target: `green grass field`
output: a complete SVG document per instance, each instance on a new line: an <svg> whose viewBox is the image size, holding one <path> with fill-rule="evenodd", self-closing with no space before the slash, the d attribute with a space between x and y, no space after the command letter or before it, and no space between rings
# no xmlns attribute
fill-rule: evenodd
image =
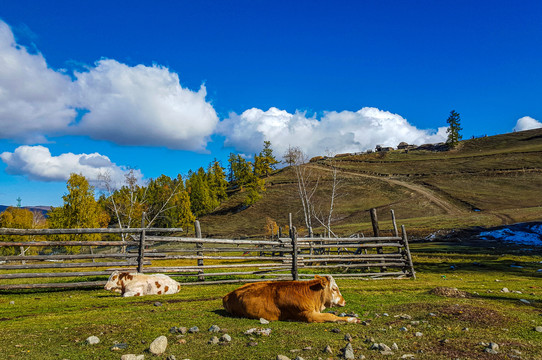
<svg viewBox="0 0 542 360"><path fill-rule="evenodd" d="M145 358L165 359L172 354L178 359L275 359L279 353L294 358L299 355L305 359L340 358L340 349L346 346L345 334L351 334L356 357L363 355L368 359L397 359L406 354L412 354L418 359L511 359L511 355L533 360L542 358L542 333L534 331L536 326L542 326L542 271L542 255L534 253L507 249L479 248L441 243L412 244L417 280L351 280L338 278L337 282L348 304L338 311L357 313L366 324L312 324L289 322L273 322L263 326L258 321L229 317L222 308L221 297L239 285L184 286L177 295L124 298L100 289L57 291L0 291L0 359L119 359L124 354L145 354ZM215 323L233 338L227 345L208 345L208 341L213 335L206 330ZM162 356L154 356L147 352L151 342L160 335L168 336L168 348ZM459 298L430 294L437 287L455 288L470 293L473 297ZM390 346L395 343L398 348L392 357L370 349L372 341ZM262 326L271 328L271 337L251 337L243 334L248 329ZM168 332L174 326L189 328L197 325L201 332L182 336ZM498 354L485 353L483 343L496 342L500 348ZM99 337L100 344L87 345L85 339L92 335ZM127 344L124 350L110 350L117 343ZM334 354L322 352L328 344ZM500 292L506 286L510 293ZM257 342L257 346L247 346L251 342ZM162 306L154 306L158 300Z"/></svg>
<svg viewBox="0 0 542 360"><path fill-rule="evenodd" d="M0 291L0 359L120 359L122 354L145 354L146 358L166 359L173 354L176 359L275 359L278 354L307 359L341 358L340 349L346 346L345 334L350 334L356 357L364 356L368 359L399 359L410 354L416 359L542 359L542 333L534 330L542 324L542 270L542 252L478 242L467 244L463 241L451 243L415 243L411 245L417 280L356 280L336 278L348 305L340 311L357 313L364 324L310 324L290 322L274 322L265 326L273 329L270 337L246 336L245 330L262 326L258 321L229 317L222 308L221 297L239 285L183 286L179 294L126 299L100 289L57 291ZM382 235L389 235L392 228L390 210L394 210L399 225L404 224L410 239L422 238L435 231L495 226L542 219L542 129L463 141L457 150L438 153L424 151L363 154L324 160L308 164L319 183L314 202L315 208L324 211L331 184L330 165L340 168L341 196L335 203L333 230L340 235L360 234L373 235L368 209L377 208ZM268 217L284 227L288 221L288 213L293 213L294 223L301 235L306 234L293 170L285 167L266 179L267 190L260 201L249 207L243 207L244 191L231 190L229 199L211 214L200 219L204 237L263 237ZM216 346L207 343L213 335L206 330L216 324L232 337L231 343ZM168 336L168 348L162 356L154 356L147 352L152 341L161 335ZM396 346L392 356L370 349L373 342ZM181 335L168 332L173 327L200 327L200 333ZM499 344L498 354L484 352L490 342ZM84 340L92 335L100 337L100 344L88 345ZM124 344L125 350L111 350L116 344ZM441 290L435 294L432 290L444 287L458 290ZM322 352L328 344L332 354Z"/></svg>

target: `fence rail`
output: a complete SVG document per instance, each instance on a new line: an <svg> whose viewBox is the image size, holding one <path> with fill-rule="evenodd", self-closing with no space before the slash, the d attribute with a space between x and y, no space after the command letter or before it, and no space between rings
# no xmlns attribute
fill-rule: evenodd
<svg viewBox="0 0 542 360"><path fill-rule="evenodd" d="M401 227L402 233L399 237L393 213L394 236L380 237L375 230L375 237L349 238L298 237L290 219L290 237L278 237L273 240L244 240L212 238L203 238L197 221L195 225L196 237L182 237L175 235L183 229L144 228L116 229L0 229L0 235L19 236L35 235L42 236L98 234L131 234L131 240L119 241L106 240L100 241L60 241L0 241L0 248L17 247L38 248L40 253L28 255L0 255L0 289L66 288L103 286L105 277L115 270L134 271L145 273L166 273L186 285L229 283L261 281L273 279L297 279L314 275L316 271L329 273L337 277L376 278L392 277L397 278L415 277L405 229ZM76 246L87 249L89 253L72 254L68 253L43 254L61 249L71 249ZM39 279L47 279L44 283L21 283L20 279ZM62 277L64 282L54 281Z"/></svg>

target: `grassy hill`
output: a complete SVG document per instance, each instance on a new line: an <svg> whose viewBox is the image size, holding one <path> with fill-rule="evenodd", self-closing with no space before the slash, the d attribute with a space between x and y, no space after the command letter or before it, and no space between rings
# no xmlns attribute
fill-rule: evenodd
<svg viewBox="0 0 542 360"><path fill-rule="evenodd" d="M394 210L399 224L405 224L410 235L424 236L436 230L482 226L493 226L517 222L542 220L542 129L532 130L462 141L456 149L443 152L402 150L356 155L349 155L319 160L304 165L311 171L313 181L318 180L318 187L314 197L316 209L320 209L323 214L327 213L332 180L331 169L335 166L339 171L341 197L336 201L333 226L335 232L345 235L356 233L371 234L369 209L376 207L382 229L391 229L390 210ZM294 223L299 229L304 224L301 204L297 194L297 184L294 171L287 166L266 179L267 190L259 202L247 208L241 206L245 195L241 190L231 191L229 200L221 205L215 212L200 219L205 235L222 236L260 236L265 234L266 219L270 218L282 226L287 224L288 213L293 213ZM315 232L322 231L315 226Z"/></svg>

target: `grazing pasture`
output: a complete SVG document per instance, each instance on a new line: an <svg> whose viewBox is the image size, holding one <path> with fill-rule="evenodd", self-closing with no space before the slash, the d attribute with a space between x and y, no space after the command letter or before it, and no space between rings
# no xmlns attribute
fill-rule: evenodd
<svg viewBox="0 0 542 360"><path fill-rule="evenodd" d="M85 290L13 290L0 292L1 359L119 359L124 354L145 354L145 358L165 359L173 354L177 359L274 359L280 354L293 358L300 356L306 359L339 358L348 341L344 339L349 333L355 356L365 355L367 359L395 359L411 353L417 359L507 359L511 358L542 359L542 333L534 330L542 324L542 271L542 257L539 252L501 248L478 248L446 243L426 243L411 245L418 280L356 280L336 278L347 305L337 311L358 314L362 324L313 324L274 321L264 326L257 320L230 317L222 307L222 296L238 287L238 284L186 286L177 294L125 299L101 289ZM148 352L151 341L162 335L168 338L167 350L157 357ZM271 336L244 335L251 328L271 328ZM170 333L172 327L199 327L198 333ZM382 350L371 349L374 343L382 343L392 348L393 356L381 354ZM211 337L226 334L231 335L231 342L208 344ZM499 345L496 355L485 351L491 342ZM84 340L96 335L101 341L91 346ZM221 329L218 335L207 330L217 324ZM322 352L327 345L332 353Z"/></svg>
<svg viewBox="0 0 542 360"><path fill-rule="evenodd" d="M339 197L334 204L332 228L336 234L371 233L369 209L376 208L383 227L390 222L390 209L394 209L398 219L406 226L410 237L422 238L436 231L481 226L489 227L529 221L539 221L542 217L542 204L540 200L540 189L542 185L542 129L530 130L461 141L456 149L449 151L411 151L401 150L367 153L319 159L306 165L311 176L308 182L311 188L318 182L313 200L316 210L326 210L333 183L332 169L337 169L340 182ZM295 172L291 167L285 167L265 179L267 189L259 202L247 208L242 206L245 193L240 190L230 191L228 200L212 213L200 219L206 233L216 237L235 235L263 235L266 227L266 217L272 219L282 226L286 224L285 213L293 213L295 224L304 224ZM323 229L313 228L315 234L321 233Z"/></svg>

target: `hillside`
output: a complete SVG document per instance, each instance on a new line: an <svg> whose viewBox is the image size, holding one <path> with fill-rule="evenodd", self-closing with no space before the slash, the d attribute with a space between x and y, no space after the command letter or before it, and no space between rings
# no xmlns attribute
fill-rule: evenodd
<svg viewBox="0 0 542 360"><path fill-rule="evenodd" d="M334 212L333 231L345 235L360 233L370 234L369 209L375 207L384 229L390 229L390 209L394 210L399 223L405 224L411 235L425 236L437 230L508 224L517 222L542 220L542 129L532 130L462 141L456 149L444 152L395 150L395 151L335 157L304 164L312 173L312 179L318 179L318 189L315 194L316 208L327 214L332 179L331 172L333 166L339 170L340 185L339 194ZM289 211L294 215L294 225L301 227L303 223L303 213L297 193L297 184L294 171L285 167L266 179L267 190L259 202L247 209L241 206L244 195L241 191L231 192L229 200L220 206L215 212L200 219L204 233L208 235L241 236L263 235L267 218L272 219L282 226L286 224Z"/></svg>
<svg viewBox="0 0 542 360"><path fill-rule="evenodd" d="M37 212L41 212L44 216L50 211L51 207L49 206L24 206L21 208L27 209L33 212L35 211ZM0 213L6 210L9 206L1 205L0 206Z"/></svg>

